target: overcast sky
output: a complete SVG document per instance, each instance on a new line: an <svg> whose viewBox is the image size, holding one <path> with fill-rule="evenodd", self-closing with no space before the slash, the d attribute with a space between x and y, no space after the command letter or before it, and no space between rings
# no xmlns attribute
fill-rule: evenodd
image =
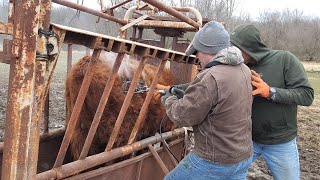
<svg viewBox="0 0 320 180"><path fill-rule="evenodd" d="M258 16L260 12L269 11L274 11L276 10L281 11L287 8L291 10L298 9L299 11L303 11L303 14L309 16L315 16L320 18L320 1L318 0L241 0L241 2L239 5L238 9L248 13L254 18Z"/></svg>
<svg viewBox="0 0 320 180"><path fill-rule="evenodd" d="M281 11L287 8L291 10L298 9L299 11L303 11L303 14L307 16L315 16L320 18L320 0L238 0L239 3L238 6L236 14L238 14L241 12L245 13L249 13L252 18L255 18L260 15L258 14L265 11L274 11L276 10ZM84 0L84 5L90 7L94 9L100 9L100 7L97 0ZM76 0L72 0L73 2L77 2L78 1ZM107 3L108 3L108 0L103 0ZM82 2L82 0L77 0L80 2ZM202 0L197 0L200 1Z"/></svg>

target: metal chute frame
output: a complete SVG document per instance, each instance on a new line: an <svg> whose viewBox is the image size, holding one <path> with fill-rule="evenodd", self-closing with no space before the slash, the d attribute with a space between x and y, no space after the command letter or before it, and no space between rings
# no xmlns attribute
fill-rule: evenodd
<svg viewBox="0 0 320 180"><path fill-rule="evenodd" d="M42 119L42 114L52 78L63 42L68 45L69 54L72 49L72 44L80 44L94 50L93 57L91 63L95 62L102 50L111 51L118 53L117 62L113 68L115 73L120 65L124 54L135 54L142 57L142 64L147 58L160 59L161 63L157 70L160 75L166 61L188 64L199 64L198 60L194 57L179 52L113 37L80 30L50 23L51 2L60 4L116 22L124 26L129 23L128 20L118 18L106 13L93 10L66 0L54 0L44 2L40 0L33 1L29 0L10 0L8 23L0 23L0 33L12 35L13 40L4 40L4 51L0 53L0 62L10 64L10 78L7 113L6 118L6 131L3 150L2 179L20 179L65 178L92 167L143 148L148 147L163 171L167 172L166 168L154 149L149 145L163 141L158 135L138 142L133 142L127 146L115 149L106 149L110 151L87 158L85 150L81 159L64 165L63 161L72 133L72 124L66 131L62 130L49 131L46 124L45 132L40 138L40 126ZM37 168L40 139L47 139L64 133L65 135L53 169L37 174ZM196 31L201 26L202 20L198 17L198 23L173 9L156 0L145 2L172 15L191 26L180 25L179 29ZM90 70L88 70L86 78L82 84L79 97L76 102L78 109L74 110L73 117L75 123L78 112L81 108L90 80ZM166 139L183 135L185 131L181 128L161 135ZM144 121L144 112L148 105L151 95L148 94L141 112L140 123ZM106 89L102 102L107 101L110 90ZM155 89L156 77L150 88L151 92ZM78 41L74 36L84 38L86 41ZM112 85L112 76L107 84ZM127 96L130 103L130 90ZM119 114L125 114L125 109ZM110 144L115 140L111 138ZM98 122L99 117L96 113Z"/></svg>

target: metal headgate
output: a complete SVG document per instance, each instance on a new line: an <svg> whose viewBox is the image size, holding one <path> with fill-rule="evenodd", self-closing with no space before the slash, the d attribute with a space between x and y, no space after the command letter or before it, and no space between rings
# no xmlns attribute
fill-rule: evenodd
<svg viewBox="0 0 320 180"><path fill-rule="evenodd" d="M136 179L144 179L148 173L152 176L154 172L143 171L144 165L141 161L152 155L164 174L168 172L168 168L163 161L171 162L170 169L177 163L169 152L165 157L163 148L155 149L152 145L160 142L164 143L166 139L179 138L169 144L182 146L181 136L184 136L185 129L177 129L136 142L136 135L145 118L147 109L159 78L167 61L184 64L184 70L179 72L178 64L173 65L172 70L181 74L187 80L191 79L192 66L186 64L200 64L194 56L187 56L183 53L124 39L126 35L127 28L133 26L133 40L140 40L143 28L153 28L158 27L166 29L173 28L176 32L195 31L202 25L202 18L196 22L179 12L184 11L197 12L191 8L171 8L157 0L143 0L147 3L142 7L137 6L128 10L129 14L123 19L113 16L112 10L130 1L126 1L102 12L96 11L65 0L52 0L52 2L86 12L118 23L122 25L119 32L120 39L113 37L50 23L51 1L32 0L10 0L9 7L9 17L7 23L0 23L0 34L12 35L13 40L4 40L4 51L0 53L0 62L10 64L10 78L4 143L3 147L2 172L1 179L59 179L66 178L88 169L148 147L151 152L124 162L72 177L78 179L91 178L106 175L113 178L110 174L116 174L119 168L134 170ZM93 54L66 130L48 131L48 123L45 118L45 129L41 139L49 139L64 134L59 151L52 169L37 174L37 165L39 161L40 127L42 120L42 115L53 74L57 63L59 54L63 43L68 44L69 56L72 44L82 45L93 50ZM101 99L79 159L69 163L63 164L70 141L92 78L91 66L96 63L102 50L118 53L117 58L113 66L112 73L108 81ZM126 97L107 145L105 152L87 157L88 151L110 94L115 77L125 54L136 55L142 57ZM157 70L157 74L153 80L129 139L128 146L112 149L125 115L146 60L151 58L161 62ZM133 20L128 19L136 9L154 10L154 6L182 21L173 23L169 21L164 23L158 16L143 15ZM173 45L175 49L182 48L177 45L178 37L173 35ZM185 81L180 78L177 82ZM137 38L136 30L139 30Z"/></svg>

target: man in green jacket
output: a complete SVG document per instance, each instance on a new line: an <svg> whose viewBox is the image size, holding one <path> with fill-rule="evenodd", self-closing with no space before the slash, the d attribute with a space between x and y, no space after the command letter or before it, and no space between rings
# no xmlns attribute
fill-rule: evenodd
<svg viewBox="0 0 320 180"><path fill-rule="evenodd" d="M295 180L300 178L300 172L299 157L296 140L297 132L297 105L308 106L312 104L314 97L314 91L309 82L304 69L298 58L288 51L276 50L271 49L261 42L260 33L253 25L240 25L231 33L230 38L231 43L240 49L245 62L252 70L252 84L254 88L253 93L254 97L252 109L252 133L254 144L254 154L253 161L260 156L262 156L275 179L283 180L284 179Z"/></svg>

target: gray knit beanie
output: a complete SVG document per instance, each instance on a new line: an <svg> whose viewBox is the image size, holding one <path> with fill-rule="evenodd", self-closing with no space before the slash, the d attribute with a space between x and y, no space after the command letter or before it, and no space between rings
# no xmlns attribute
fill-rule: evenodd
<svg viewBox="0 0 320 180"><path fill-rule="evenodd" d="M220 23L215 21L211 21L207 23L197 32L196 31L194 38L189 46L185 52L187 56L194 54L198 51L208 54L216 54L221 50L230 47L230 37L228 33L225 29L223 25Z"/></svg>

